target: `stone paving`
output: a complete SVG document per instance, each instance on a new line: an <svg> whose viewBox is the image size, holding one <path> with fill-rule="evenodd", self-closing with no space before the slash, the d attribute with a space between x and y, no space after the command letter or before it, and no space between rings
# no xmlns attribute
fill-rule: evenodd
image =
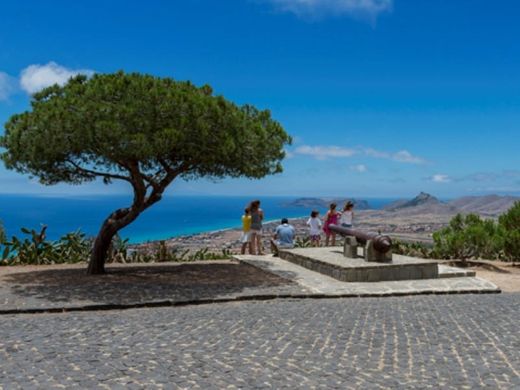
<svg viewBox="0 0 520 390"><path fill-rule="evenodd" d="M356 258L345 257L341 248L333 247L280 249L279 254L280 258L309 269L335 278L345 282L371 282L405 280L433 279L438 277L438 267L436 261L398 255L394 254L391 261L378 262L374 261L365 261L365 259L360 257ZM360 253L363 248L358 248Z"/></svg>
<svg viewBox="0 0 520 390"><path fill-rule="evenodd" d="M206 261L195 263L179 263L137 264L122 266L109 266L107 275L97 276L88 276L85 272L85 264L62 267L58 266L20 267L0 267L0 314L18 311L30 311L60 309L96 308L115 306L136 306L150 304L169 304L198 301L227 300L257 296L281 296L307 294L309 290L295 282L253 266L232 261Z"/></svg>
<svg viewBox="0 0 520 390"><path fill-rule="evenodd" d="M493 283L477 277L472 277L475 272L469 272L456 268L443 266L439 268L443 274L441 278L433 279L374 282L343 282L329 276L318 273L302 267L291 262L270 255L260 256L241 255L234 258L295 282L311 291L315 295L340 296L370 296L374 297L396 295L468 293L497 293L501 290Z"/></svg>
<svg viewBox="0 0 520 390"><path fill-rule="evenodd" d="M24 267L0 267L0 314L23 312L106 309L114 309L128 307L163 306L202 302L256 299L319 297L383 296L417 294L500 292L496 285L479 278L458 276L465 273L458 269L443 268L443 273L451 273L452 278L368 283L345 283L272 256L235 256L241 261L209 261L194 263L169 263L109 266L107 275L92 277L85 274L85 265Z"/></svg>
<svg viewBox="0 0 520 390"><path fill-rule="evenodd" d="M308 389L520 389L520 294L498 294L476 295L461 295L305 300L278 300L262 302L238 302L186 307L55 314L0 315L0 385L5 389L60 388L138 389L142 388L191 389Z"/></svg>

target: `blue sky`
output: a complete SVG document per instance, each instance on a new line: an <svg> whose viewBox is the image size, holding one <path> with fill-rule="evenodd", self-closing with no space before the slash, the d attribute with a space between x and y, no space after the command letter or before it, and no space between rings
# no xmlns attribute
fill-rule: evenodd
<svg viewBox="0 0 520 390"><path fill-rule="evenodd" d="M422 190L443 197L491 193L520 194L520 28L520 4L513 0L495 2L480 0L275 0L97 1L82 2L58 1L47 2L33 1L5 2L0 15L0 123L4 124L10 115L28 109L29 94L53 82L62 82L77 72L135 71L211 84L217 92L238 103L249 103L269 109L295 139L284 162L285 173L258 181L237 180L182 182L173 183L170 194L286 195L392 197L412 196ZM129 192L123 184L108 186L97 183L77 187L65 186L42 187L35 181L0 167L1 193L84 194Z"/></svg>

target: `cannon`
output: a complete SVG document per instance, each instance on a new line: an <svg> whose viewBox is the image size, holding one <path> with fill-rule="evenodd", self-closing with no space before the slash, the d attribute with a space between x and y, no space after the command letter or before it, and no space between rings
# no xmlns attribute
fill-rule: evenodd
<svg viewBox="0 0 520 390"><path fill-rule="evenodd" d="M328 226L330 230L345 237L344 252L344 257L354 258L358 257L357 253L358 243L364 246L363 256L366 261L386 262L392 260L392 241L389 236L378 234L370 234L332 224Z"/></svg>

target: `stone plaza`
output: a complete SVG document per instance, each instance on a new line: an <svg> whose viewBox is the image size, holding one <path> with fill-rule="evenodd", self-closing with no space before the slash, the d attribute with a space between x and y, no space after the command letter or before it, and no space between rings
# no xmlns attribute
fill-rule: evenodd
<svg viewBox="0 0 520 390"><path fill-rule="evenodd" d="M201 389L303 388L308 389L511 389L520 388L520 339L518 334L520 294L469 294L378 298L304 299L227 303L196 306L97 312L0 316L2 335L0 342L0 376L3 389L79 388L132 389L150 388Z"/></svg>
<svg viewBox="0 0 520 390"><path fill-rule="evenodd" d="M435 279L346 282L286 260L270 256L247 256L236 256L236 261L212 261L188 264L152 264L110 267L107 276L87 277L82 266L1 269L0 275L0 324L2 331L0 342L0 389L74 388L115 389L282 389L481 389L520 389L520 338L517 333L520 320L520 293L502 293L494 284L475 276L475 272L439 265ZM336 254L320 259L338 267ZM395 257L397 267L407 263L406 257Z"/></svg>

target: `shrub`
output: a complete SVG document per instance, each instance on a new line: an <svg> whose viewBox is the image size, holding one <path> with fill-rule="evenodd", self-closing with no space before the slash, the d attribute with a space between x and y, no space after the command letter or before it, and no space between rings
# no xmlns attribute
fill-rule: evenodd
<svg viewBox="0 0 520 390"><path fill-rule="evenodd" d="M20 264L29 265L68 263L75 263L86 260L90 253L90 249L92 244L90 240L86 239L84 234L78 231L66 234L56 241L46 241L46 232L47 226L43 226L39 232L35 230L30 230L26 228L21 229L22 233L29 237L21 239L15 236L8 240L3 240L2 245L3 249L1 255L2 264L7 265L16 265Z"/></svg>
<svg viewBox="0 0 520 390"><path fill-rule="evenodd" d="M294 246L297 248L304 248L311 247L311 244L310 237L302 237L304 238L297 237L295 241Z"/></svg>
<svg viewBox="0 0 520 390"><path fill-rule="evenodd" d="M416 242L405 242L397 240L392 240L392 252L396 254L404 255L413 257L426 258L430 258L434 257L433 255L433 251L431 247L422 243Z"/></svg>
<svg viewBox="0 0 520 390"><path fill-rule="evenodd" d="M142 252L132 249L128 252L131 252L125 262L141 263L168 262L186 262L210 260L222 260L231 258L231 252L227 249L222 249L221 252L212 252L207 248L202 248L192 253L189 249L181 250L178 248L167 248L165 241L159 241L157 246L152 252Z"/></svg>
<svg viewBox="0 0 520 390"><path fill-rule="evenodd" d="M433 234L434 243L433 256L441 258L454 258L464 260L474 258L481 258L494 259L499 257L501 240L496 223L492 220L485 220L475 214L471 214L464 216L458 213L450 222L448 226Z"/></svg>
<svg viewBox="0 0 520 390"><path fill-rule="evenodd" d="M499 218L499 233L502 239L503 256L506 260L513 261L520 261L520 201L517 201L510 210Z"/></svg>

